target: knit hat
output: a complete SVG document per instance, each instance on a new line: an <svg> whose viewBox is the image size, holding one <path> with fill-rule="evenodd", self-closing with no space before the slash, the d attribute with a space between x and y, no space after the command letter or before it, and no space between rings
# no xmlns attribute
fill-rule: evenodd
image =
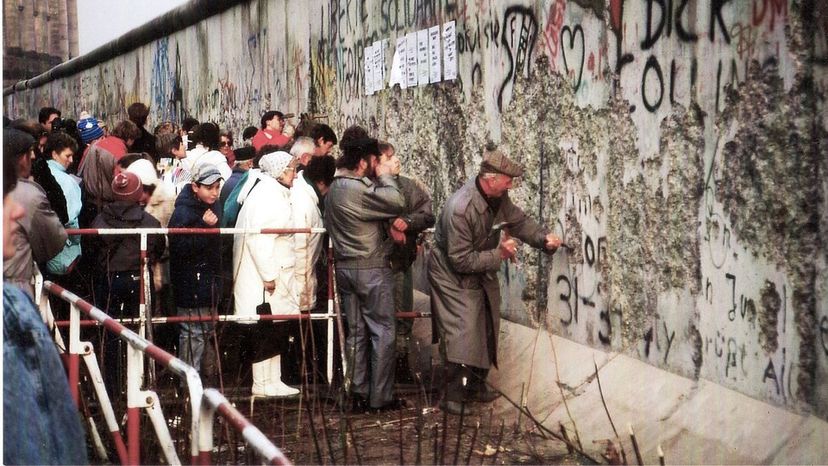
<svg viewBox="0 0 828 466"><path fill-rule="evenodd" d="M77 122L77 128L81 136L81 138L84 143L88 143L103 136L104 134L103 130L100 126L98 120L84 112L81 114L82 118Z"/></svg>
<svg viewBox="0 0 828 466"><path fill-rule="evenodd" d="M192 177L192 181L198 184L205 185L211 185L223 178L220 171L214 164L204 163L195 167L195 172Z"/></svg>
<svg viewBox="0 0 828 466"><path fill-rule="evenodd" d="M136 203L140 201L143 191L141 181L136 174L129 172L121 172L113 179L112 186L112 190L116 201L123 201Z"/></svg>
<svg viewBox="0 0 828 466"><path fill-rule="evenodd" d="M243 161L250 160L255 158L255 149L252 147L242 147L234 150L235 160L238 161Z"/></svg>
<svg viewBox="0 0 828 466"><path fill-rule="evenodd" d="M522 166L508 158L502 151L491 146L487 146L484 150L483 155L483 160L480 166L480 173L498 173L513 177L518 177L522 176L524 170Z"/></svg>
<svg viewBox="0 0 828 466"><path fill-rule="evenodd" d="M283 173L293 159L293 156L286 152L282 151L279 151L271 153L265 155L260 159L259 164L261 171L269 175L274 178L279 178Z"/></svg>
<svg viewBox="0 0 828 466"><path fill-rule="evenodd" d="M149 160L143 159L138 159L129 165L126 171L137 175L143 185L152 186L156 186L159 180L154 166Z"/></svg>

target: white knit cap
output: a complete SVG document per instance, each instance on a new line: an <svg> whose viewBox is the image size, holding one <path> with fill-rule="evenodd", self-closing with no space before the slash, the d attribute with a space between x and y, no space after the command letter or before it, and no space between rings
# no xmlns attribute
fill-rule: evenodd
<svg viewBox="0 0 828 466"><path fill-rule="evenodd" d="M136 160L127 167L126 171L136 174L141 181L142 185L152 186L157 185L159 180L154 166L149 160L143 159Z"/></svg>
<svg viewBox="0 0 828 466"><path fill-rule="evenodd" d="M279 178L283 173L293 159L293 156L286 152L282 151L272 152L261 157L259 164L261 171L274 178Z"/></svg>

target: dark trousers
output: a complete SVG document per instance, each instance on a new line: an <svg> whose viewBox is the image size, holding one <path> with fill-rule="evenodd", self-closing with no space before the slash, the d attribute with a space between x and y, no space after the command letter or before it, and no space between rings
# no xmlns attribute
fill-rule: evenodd
<svg viewBox="0 0 828 466"><path fill-rule="evenodd" d="M485 369L451 362L445 362L444 396L445 400L459 402L469 401L469 397L475 392L482 392L486 391L485 381L488 375L489 369Z"/></svg>
<svg viewBox="0 0 828 466"><path fill-rule="evenodd" d="M413 276L411 266L408 269L394 272L394 306L396 312L409 312L413 311ZM397 337L396 346L398 355L404 356L408 354L411 335L414 321L410 318L399 318L396 322Z"/></svg>
<svg viewBox="0 0 828 466"><path fill-rule="evenodd" d="M390 268L356 269L341 269L336 269L336 277L342 305L347 322L346 349L345 353L348 375L351 381L351 393L367 398L371 408L379 408L392 401L395 364L395 340L396 334L393 295L393 276Z"/></svg>
<svg viewBox="0 0 828 466"><path fill-rule="evenodd" d="M95 284L95 305L113 318L131 318L138 317L141 291L140 286L140 272L112 272L98 279ZM126 393L126 360L125 356L127 344L112 333L104 332L102 337L103 355L103 365L102 369L104 382L108 393L113 400L119 400L122 394ZM135 331L136 326L128 326Z"/></svg>

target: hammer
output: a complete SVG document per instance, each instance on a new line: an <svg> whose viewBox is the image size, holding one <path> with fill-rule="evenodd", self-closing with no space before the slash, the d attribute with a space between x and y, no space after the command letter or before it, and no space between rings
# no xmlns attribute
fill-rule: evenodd
<svg viewBox="0 0 828 466"><path fill-rule="evenodd" d="M508 229L510 222L500 222L493 225L490 234L495 234L501 231L503 231L506 240L511 239L511 236ZM517 259L514 255L510 258L511 263L517 264Z"/></svg>

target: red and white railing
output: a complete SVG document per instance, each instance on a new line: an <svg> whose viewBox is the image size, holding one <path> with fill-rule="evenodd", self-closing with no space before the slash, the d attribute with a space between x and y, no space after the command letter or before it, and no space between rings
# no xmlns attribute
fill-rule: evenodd
<svg viewBox="0 0 828 466"><path fill-rule="evenodd" d="M254 426L226 402L225 398L214 390L204 391L197 370L116 321L101 310L69 291L49 281L45 281L42 286L48 293L59 297L70 304L70 320L68 366L70 391L75 402L79 402L79 359L82 354L89 370L102 410L122 464L140 464L140 412L142 408L147 410L166 460L171 464L182 464L175 450L156 392L142 390L144 370L144 355L163 365L186 382L192 415L191 422L192 439L190 460L192 464L210 464L210 454L212 450L212 431L213 413L217 410L238 430L256 452L272 464L290 464L286 457ZM96 321L111 333L128 343L127 364L127 444L124 443L90 343L80 341L80 313ZM51 314L48 298L45 293L41 301L41 309L49 322ZM55 335L60 341L60 333Z"/></svg>

